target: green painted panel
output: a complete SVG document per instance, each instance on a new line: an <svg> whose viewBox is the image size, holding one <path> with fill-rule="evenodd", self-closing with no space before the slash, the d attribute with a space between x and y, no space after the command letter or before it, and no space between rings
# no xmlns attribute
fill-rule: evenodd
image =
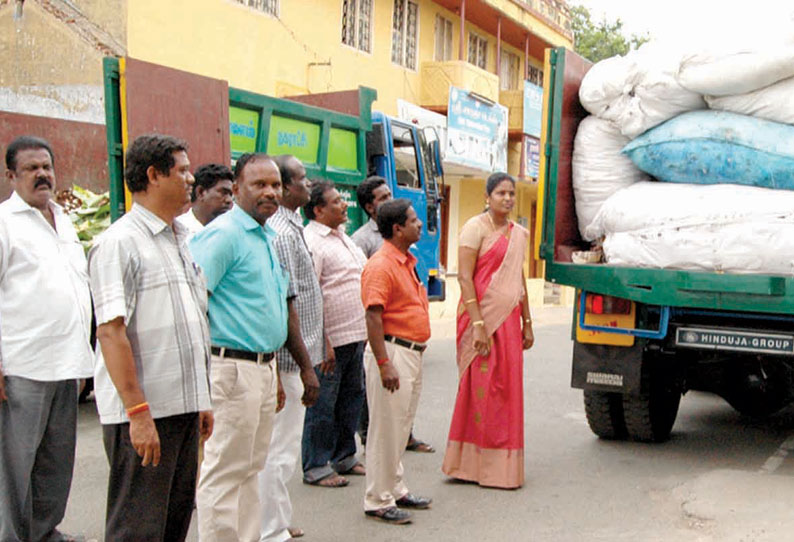
<svg viewBox="0 0 794 542"><path fill-rule="evenodd" d="M256 152L256 144L257 134L259 131L260 115L258 111L234 106L229 106L231 151L234 156L239 156L239 154Z"/></svg>
<svg viewBox="0 0 794 542"><path fill-rule="evenodd" d="M321 127L319 123L306 122L274 114L271 117L267 145L267 153L274 156L285 154L292 154L305 164L316 164L318 160Z"/></svg>
<svg viewBox="0 0 794 542"><path fill-rule="evenodd" d="M356 193L356 186L339 183L335 183L336 187L340 194L347 204L348 221L346 224L346 231L349 235L356 231L366 220L365 213L359 208Z"/></svg>
<svg viewBox="0 0 794 542"><path fill-rule="evenodd" d="M340 169L353 170L358 170L357 137L356 132L337 128L331 128L330 132L328 156L328 166Z"/></svg>

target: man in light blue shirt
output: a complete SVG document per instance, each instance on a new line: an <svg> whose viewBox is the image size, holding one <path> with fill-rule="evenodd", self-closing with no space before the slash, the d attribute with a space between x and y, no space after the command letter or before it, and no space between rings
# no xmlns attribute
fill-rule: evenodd
<svg viewBox="0 0 794 542"><path fill-rule="evenodd" d="M316 402L319 385L301 337L298 318L288 291L289 279L279 261L272 241L276 234L265 222L277 211L282 192L279 169L270 157L264 154L244 154L236 163L233 188L236 204L232 210L217 218L191 240L190 247L194 258L205 273L209 294L209 316L212 345L211 388L215 418L215 431L205 445L197 497L199 536L202 542L260 540L260 501L257 482L258 473L264 468L277 404L277 381L274 352L284 345L299 365L304 388L303 403L308 406Z"/></svg>

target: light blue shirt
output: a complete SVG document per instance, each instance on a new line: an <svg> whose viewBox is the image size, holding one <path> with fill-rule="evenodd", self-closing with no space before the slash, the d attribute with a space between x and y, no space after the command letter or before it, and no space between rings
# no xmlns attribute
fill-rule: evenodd
<svg viewBox="0 0 794 542"><path fill-rule="evenodd" d="M233 209L213 220L190 241L190 248L194 259L202 268L207 279L207 287L210 293L209 302L210 335L213 345L255 352L274 352L284 344L287 338L287 313L288 276L279 262L272 240L277 234L266 224L262 226L236 204Z"/></svg>

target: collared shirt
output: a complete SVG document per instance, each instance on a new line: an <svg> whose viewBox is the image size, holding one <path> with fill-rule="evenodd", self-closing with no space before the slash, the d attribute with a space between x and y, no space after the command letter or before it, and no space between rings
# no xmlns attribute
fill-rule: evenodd
<svg viewBox="0 0 794 542"><path fill-rule="evenodd" d="M361 297L365 308L378 305L383 307L382 317L384 334L390 335L417 342L426 342L430 337L429 305L426 291L415 270L417 259L410 253L404 254L389 242L385 242L380 250L367 261L362 277Z"/></svg>
<svg viewBox="0 0 794 542"><path fill-rule="evenodd" d="M198 220L191 207L191 209L179 216L175 219L187 229L189 233L189 240L194 235L200 231L204 229L204 225Z"/></svg>
<svg viewBox="0 0 794 542"><path fill-rule="evenodd" d="M287 308L288 286L288 276L279 262L273 240L276 234L267 224L261 225L236 204L233 209L212 221L190 241L191 252L207 276L207 287L210 293L209 304L210 331L213 345L255 352L274 352L286 343L288 316Z"/></svg>
<svg viewBox="0 0 794 542"><path fill-rule="evenodd" d="M366 259L360 248L345 234L342 226L335 230L315 221L311 221L304 230L305 239L312 253L316 273L322 290L325 331L333 347L366 340L366 327L363 308L360 296L361 273Z"/></svg>
<svg viewBox="0 0 794 542"><path fill-rule="evenodd" d="M379 231L376 221L371 218L354 233L351 238L363 251L367 258L371 258L383 244L384 240Z"/></svg>
<svg viewBox="0 0 794 542"><path fill-rule="evenodd" d="M49 204L55 220L56 230L50 225L39 210L31 207L15 191L0 207L0 361L5 375L17 376L40 381L54 381L89 377L92 373L92 354L89 342L91 315L91 304L85 255L69 217L53 201Z"/></svg>
<svg viewBox="0 0 794 542"><path fill-rule="evenodd" d="M211 409L209 392L208 369L210 360L209 331L206 316L207 302L205 280L200 268L195 264L185 243L189 232L176 221L172 227L146 208L136 203L131 210L101 234L89 254L89 270L98 326L119 317L123 318L135 362L138 379L153 417L158 418ZM114 424L128 421L123 403L107 371L102 352L98 347L95 371L95 393L101 424Z"/></svg>
<svg viewBox="0 0 794 542"><path fill-rule="evenodd" d="M274 243L280 261L289 273L291 290L296 294L294 305L300 321L301 334L313 366L321 363L324 357L323 324L323 302L321 289L313 265L312 257L304 238L302 219L298 213L280 205L277 211L266 223L277 233ZM275 353L279 370L291 372L299 371L299 367L286 349L282 347Z"/></svg>

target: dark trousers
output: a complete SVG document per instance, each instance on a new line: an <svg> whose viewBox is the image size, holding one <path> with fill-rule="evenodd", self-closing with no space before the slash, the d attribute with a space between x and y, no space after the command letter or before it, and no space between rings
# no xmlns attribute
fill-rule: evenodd
<svg viewBox="0 0 794 542"><path fill-rule="evenodd" d="M161 447L161 457L159 466L141 466L142 459L130 444L129 423L103 425L103 440L110 468L107 503L105 540L117 542L183 542L187 535L194 505L197 469L199 432L198 428L198 412L155 419Z"/></svg>
<svg viewBox="0 0 794 542"><path fill-rule="evenodd" d="M304 478L309 483L323 479L335 472L347 472L357 463L355 456L356 446L354 437L364 399L363 366L363 353L365 341L346 344L334 349L336 364L334 372L329 375L323 375L317 366L316 370L320 385L320 391L317 403L306 409L302 442L302 458Z"/></svg>
<svg viewBox="0 0 794 542"><path fill-rule="evenodd" d="M64 516L71 484L75 454L78 387L76 380L45 382L7 375L5 379L5 389L8 399L0 404L0 539L4 542L30 541L34 542L58 540L61 534L55 529Z"/></svg>

